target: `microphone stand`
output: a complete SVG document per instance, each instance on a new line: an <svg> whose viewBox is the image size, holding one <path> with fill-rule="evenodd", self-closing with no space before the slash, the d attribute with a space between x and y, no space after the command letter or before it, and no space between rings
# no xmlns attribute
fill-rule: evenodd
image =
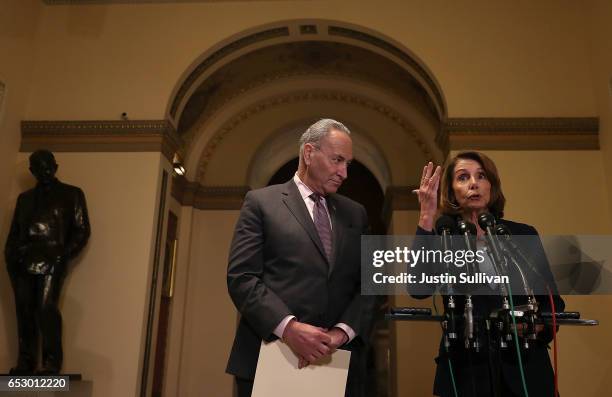
<svg viewBox="0 0 612 397"><path fill-rule="evenodd" d="M501 320L493 320L493 323L500 336L497 343L491 340L491 332L489 320L487 320L487 332L489 344L488 353L491 376L491 381L492 395L496 397L501 395L501 377L499 369L501 365L501 349L508 348L508 342L512 340L510 309L508 289L505 284L500 284L500 289L502 297L502 307L498 312ZM499 243L493 229L495 225L495 218L490 213L484 213L479 215L478 220L479 225L485 232L485 239L491 255L490 256L493 267L498 276L502 276L506 273L507 263L505 263Z"/></svg>
<svg viewBox="0 0 612 397"><path fill-rule="evenodd" d="M448 297L445 309L445 316L444 327L445 331L444 342L447 352L452 342L457 339L456 313L455 315L456 307L454 293L454 289L450 281L447 285L447 291ZM444 216L439 218L436 224L436 230L441 237L442 247L445 252L451 249L451 243L450 241L451 231L454 225L454 220L448 216ZM446 270L447 274L450 274L450 265L446 262Z"/></svg>
<svg viewBox="0 0 612 397"><path fill-rule="evenodd" d="M530 269L535 269L531 264L526 257L520 250L520 249L511 239L511 234L507 227L501 223L495 226L495 231L498 236L503 236L500 240L502 249L507 260L514 265L520 275L524 292L528 299L524 312L524 317L526 320L527 328L524 332L523 345L524 349L529 349L529 340L533 341L537 339L536 325L538 304L532 289L528 283L522 268L516 259L517 255ZM534 270L534 273L539 274L538 272Z"/></svg>
<svg viewBox="0 0 612 397"><path fill-rule="evenodd" d="M456 305L454 295L454 290L452 284L448 282L447 287L448 298L445 312L446 322L445 344L449 349L451 342L457 339L456 317L455 313L456 309ZM448 245L448 239L449 235L448 230L444 229L442 236L444 251L446 251L450 248ZM446 266L447 274L450 274L450 266L447 262Z"/></svg>
<svg viewBox="0 0 612 397"><path fill-rule="evenodd" d="M473 347L477 354L480 350L480 345L479 336L477 335L478 327L475 328L473 309L472 297L470 293L465 294L464 317L465 328L464 332L465 344L466 350ZM471 239L477 232L476 227L473 223L460 219L457 223L457 227L460 233L464 238L465 245L468 251L475 252L475 246ZM466 267L468 275L475 274L473 266L478 266L473 263L468 263Z"/></svg>
<svg viewBox="0 0 612 397"><path fill-rule="evenodd" d="M487 245L492 255L491 256L493 267L496 273L501 276L507 273L501 270L507 267L504 258L501 254L501 250L495 232L494 234L495 218L490 213L484 213L479 215L478 220L480 227L487 233L485 234ZM508 290L505 284L500 284L500 288L502 299L502 307L498 312L501 321L498 321L496 328L500 333L499 348L505 348L509 345L506 343L512 340L509 297Z"/></svg>

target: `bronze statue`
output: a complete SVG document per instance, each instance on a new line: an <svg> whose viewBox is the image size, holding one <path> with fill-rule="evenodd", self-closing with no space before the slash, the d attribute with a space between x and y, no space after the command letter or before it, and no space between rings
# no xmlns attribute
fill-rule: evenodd
<svg viewBox="0 0 612 397"><path fill-rule="evenodd" d="M90 228L85 198L81 189L61 182L55 177L58 166L52 153L46 150L40 150L31 154L29 159L31 172L38 182L35 187L20 194L5 247L5 258L15 297L17 319L19 352L17 365L9 372L14 375L38 374L43 375L58 374L61 369L63 359L62 342L62 323L61 314L58 308L58 301L68 262L80 252L87 242L90 234ZM42 343L42 366L38 370L39 332Z"/></svg>

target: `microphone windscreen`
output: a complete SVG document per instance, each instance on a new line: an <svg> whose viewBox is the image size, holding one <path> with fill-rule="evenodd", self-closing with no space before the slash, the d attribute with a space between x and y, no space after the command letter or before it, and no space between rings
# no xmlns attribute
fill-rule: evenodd
<svg viewBox="0 0 612 397"><path fill-rule="evenodd" d="M443 230L447 230L452 235L455 230L455 223L454 218L448 215L444 215L437 219L435 227L436 231L438 234L442 234Z"/></svg>
<svg viewBox="0 0 612 397"><path fill-rule="evenodd" d="M478 222L481 228L481 229L486 230L488 226L489 227L494 227L496 222L495 221L495 217L491 214L487 212L488 213L483 213L478 216Z"/></svg>
<svg viewBox="0 0 612 397"><path fill-rule="evenodd" d="M475 225L471 222L467 221L463 219L459 219L457 223L457 228L460 234L466 234L476 235L477 233L476 225Z"/></svg>
<svg viewBox="0 0 612 397"><path fill-rule="evenodd" d="M507 226L503 224L497 224L495 227L495 233L498 235L509 236L512 234Z"/></svg>

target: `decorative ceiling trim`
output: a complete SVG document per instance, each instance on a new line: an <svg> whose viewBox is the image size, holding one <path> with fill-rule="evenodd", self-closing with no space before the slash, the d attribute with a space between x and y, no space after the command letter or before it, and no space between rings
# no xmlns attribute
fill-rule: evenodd
<svg viewBox="0 0 612 397"><path fill-rule="evenodd" d="M21 121L21 141L20 152L30 152L42 148L58 152L160 152L172 163L174 154L182 145L182 140L176 133L172 124L165 120L138 120L114 121L93 120L89 121Z"/></svg>
<svg viewBox="0 0 612 397"><path fill-rule="evenodd" d="M478 150L599 150L599 119L591 117L558 118L454 118L446 120L443 128L448 134L450 149L455 150L473 149Z"/></svg>
<svg viewBox="0 0 612 397"><path fill-rule="evenodd" d="M238 98L263 87L270 84L289 84L293 79L300 78L330 78L339 80L343 79L359 81L365 80L365 75L341 73L333 70L319 71L315 74L301 70L295 70L290 72L265 74L260 78L252 81L238 91L229 96L222 101L208 108L202 112L192 127L185 133L179 134L183 140L186 148L189 148L194 141L208 119L215 113L229 104L236 102ZM448 140L446 131L439 129L437 135L443 134L443 139L439 142L437 137L435 142L439 145L440 150L446 154L449 148L440 143L445 141L448 146ZM423 107L422 103L415 100L410 104L426 115L427 109Z"/></svg>
<svg viewBox="0 0 612 397"><path fill-rule="evenodd" d="M440 112L438 116L442 118L446 113L446 106L442 95L436 83L427 71L409 54L389 42L385 40L367 33L353 29L337 26L328 26L328 32L330 36L340 36L367 43L379 48L388 53L400 59L412 68L416 72L418 76L422 78L435 97L436 106Z"/></svg>
<svg viewBox="0 0 612 397"><path fill-rule="evenodd" d="M293 21L289 21L282 25L277 26L241 37L218 49L208 56L193 69L181 84L172 101L169 112L171 118L178 123L177 114L182 103L186 102L186 95L202 75L215 63L235 52L255 44L259 48L262 42L273 40L283 37L295 36L295 40L302 40L305 34L309 40L319 40L328 41L335 38L341 38L342 42L356 45L365 49L364 44L375 47L384 54L390 55L389 60L397 59L404 63L408 73L416 74L426 86L424 90L433 93L432 102L439 113L437 116L442 120L446 115L446 105L441 91L433 78L414 56L383 38L352 28L340 26L333 22L321 20L299 23L297 29L291 30L289 26ZM398 62L393 61L401 66Z"/></svg>
<svg viewBox="0 0 612 397"><path fill-rule="evenodd" d="M259 42L285 36L289 36L289 27L283 26L257 32L238 39L220 48L207 57L199 64L195 68L182 83L174 98L170 111L170 115L175 119L180 103L184 100L187 93L192 86L205 71L215 63L232 53Z"/></svg>
<svg viewBox="0 0 612 397"><path fill-rule="evenodd" d="M416 132L410 122L403 117L398 113L389 107L367 98L364 98L351 94L327 91L318 91L312 90L293 93L268 99L262 102L257 103L249 107L235 116L223 125L209 140L203 150L199 161L196 176L196 181L203 181L207 171L208 165L218 147L225 137L239 125L253 116L272 108L283 105L304 102L320 101L324 100L331 101L336 101L354 104L376 111L391 120L416 141L419 148L427 159L433 159L433 155L427 145Z"/></svg>
<svg viewBox="0 0 612 397"><path fill-rule="evenodd" d="M247 186L215 186L217 187L203 186L196 182L192 182L183 177L175 177L173 180L171 194L182 206L188 206L202 210L239 210L242 206L245 194L251 189Z"/></svg>

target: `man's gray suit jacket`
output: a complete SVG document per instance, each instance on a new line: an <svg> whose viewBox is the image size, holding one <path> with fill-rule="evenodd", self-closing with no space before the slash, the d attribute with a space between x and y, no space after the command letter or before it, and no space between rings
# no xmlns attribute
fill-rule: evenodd
<svg viewBox="0 0 612 397"><path fill-rule="evenodd" d="M309 212L294 181L290 179L287 183L250 191L246 196L237 222L229 256L227 280L230 295L241 316L226 371L243 379L254 379L261 341L271 341L277 338L272 332L287 315L295 315L298 321L329 329L341 321L356 331L357 337L347 346L358 350L364 343L362 332L367 327L366 320L369 316L362 316L370 299L360 296L360 236L368 231L367 215L363 206L341 195L331 194L326 197L332 223L333 245L332 261L328 260Z"/></svg>

